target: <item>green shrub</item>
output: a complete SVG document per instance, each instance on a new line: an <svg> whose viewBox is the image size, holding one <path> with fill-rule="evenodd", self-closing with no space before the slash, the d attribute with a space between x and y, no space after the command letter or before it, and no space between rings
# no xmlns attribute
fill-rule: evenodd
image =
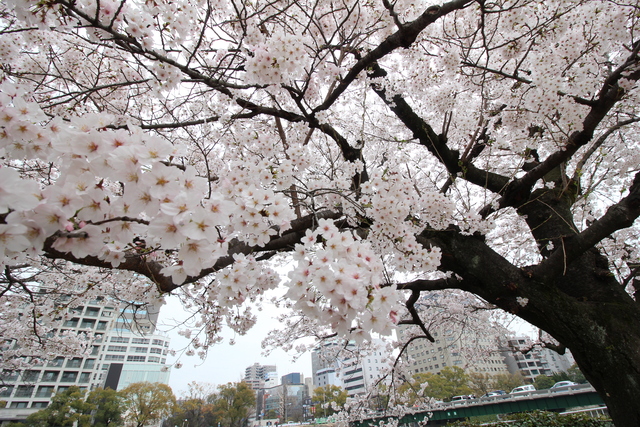
<svg viewBox="0 0 640 427"><path fill-rule="evenodd" d="M490 425L497 427L613 427L612 422L608 419L600 417L596 418L592 418L585 414L558 414L553 412L541 411L530 412L515 414L507 417L505 421L509 420L510 422L501 421ZM450 427L473 427L480 426L481 422L461 421L447 424Z"/></svg>

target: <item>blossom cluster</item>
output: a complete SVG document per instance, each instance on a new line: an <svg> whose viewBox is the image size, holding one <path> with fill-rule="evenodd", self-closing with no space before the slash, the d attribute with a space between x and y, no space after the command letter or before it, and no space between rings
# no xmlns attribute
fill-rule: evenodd
<svg viewBox="0 0 640 427"><path fill-rule="evenodd" d="M303 78L305 71L303 67L306 56L306 50L304 44L304 38L283 32L279 32L263 38L263 41L250 48L249 54L245 65L246 73L246 81L250 83L267 84L278 84L282 83L289 84L294 80Z"/></svg>
<svg viewBox="0 0 640 427"><path fill-rule="evenodd" d="M265 164L250 168L239 165L225 177L210 195L210 183L191 166L181 168L170 164L169 159L178 153L178 147L130 126L128 130L107 130L108 116L87 116L73 119L68 123L57 118L43 123L44 115L36 104L25 100L24 93L5 82L2 89L0 114L3 120L1 149L12 157L26 162L55 161L58 167L49 180L50 184L41 188L33 181L19 176L20 163L0 170L3 178L0 191L2 212L7 214L2 230L3 264L19 263L27 248L33 254L41 253L46 238L54 237L53 247L62 252L69 252L78 258L97 256L117 267L124 261L127 251L142 253L159 249L175 250L175 262L163 271L178 283L212 265L220 257L226 254L229 238L240 238L252 245L263 245L277 232L274 225L285 231L293 214L282 194L246 179L261 167L269 171ZM278 174L283 187L289 186L285 165ZM134 239L144 241L144 248L135 243ZM272 169L267 178L273 181Z"/></svg>
<svg viewBox="0 0 640 427"><path fill-rule="evenodd" d="M289 275L288 291L285 296L292 301L293 307L323 325L329 325L343 336L350 336L360 342L370 339L370 332L388 336L399 319L398 294L393 286L385 285L383 279L383 262L366 241L361 240L349 233L339 231L333 222L328 220L319 220L316 231L308 231L302 244L297 245L294 256L297 263Z"/></svg>

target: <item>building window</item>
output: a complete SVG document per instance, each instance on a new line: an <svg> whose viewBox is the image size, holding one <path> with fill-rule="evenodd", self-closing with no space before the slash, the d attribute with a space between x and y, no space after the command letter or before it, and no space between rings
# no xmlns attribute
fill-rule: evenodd
<svg viewBox="0 0 640 427"><path fill-rule="evenodd" d="M114 355L107 354L104 358L105 361L109 360L114 361L123 361L124 359L124 355Z"/></svg>
<svg viewBox="0 0 640 427"><path fill-rule="evenodd" d="M78 374L77 372L69 372L65 371L64 373L63 371L61 378L61 382L75 382L77 378Z"/></svg>
<svg viewBox="0 0 640 427"><path fill-rule="evenodd" d="M125 346L120 346L110 345L109 347L108 345L107 351L121 352L125 352L127 351L127 347Z"/></svg>
<svg viewBox="0 0 640 427"><path fill-rule="evenodd" d="M132 347L133 352L138 353L147 353L148 349L147 347Z"/></svg>
<svg viewBox="0 0 640 427"><path fill-rule="evenodd" d="M40 409L45 408L48 406L48 402L33 402L31 406L31 408L38 408Z"/></svg>
<svg viewBox="0 0 640 427"><path fill-rule="evenodd" d="M50 398L54 391L54 386L40 386L37 391L35 397Z"/></svg>
<svg viewBox="0 0 640 427"><path fill-rule="evenodd" d="M129 342L129 338L127 337L113 336L110 338L110 342L119 343L127 343Z"/></svg>
<svg viewBox="0 0 640 427"><path fill-rule="evenodd" d="M159 357L151 356L148 357L148 362L153 363L159 363L160 359Z"/></svg>
<svg viewBox="0 0 640 427"><path fill-rule="evenodd" d="M61 367L63 366L64 358L62 357L56 357L55 359L51 360L48 364L48 366L53 367Z"/></svg>
<svg viewBox="0 0 640 427"><path fill-rule="evenodd" d="M162 354L162 349L158 348L152 348L154 347L150 348L149 352L151 353L158 354Z"/></svg>
<svg viewBox="0 0 640 427"><path fill-rule="evenodd" d="M77 318L72 318L74 319L70 319L64 322L63 326L66 327L77 327L79 319Z"/></svg>
<svg viewBox="0 0 640 427"><path fill-rule="evenodd" d="M34 387L35 386L31 386L21 385L16 390L14 398L15 397L22 397L29 398L33 395Z"/></svg>
<svg viewBox="0 0 640 427"><path fill-rule="evenodd" d="M152 341L152 345L163 346L164 342L164 341L157 339L153 339Z"/></svg>
<svg viewBox="0 0 640 427"><path fill-rule="evenodd" d="M69 368L80 368L82 364L82 359L80 358L74 358L68 361L67 362L66 367Z"/></svg>
<svg viewBox="0 0 640 427"><path fill-rule="evenodd" d="M95 307L87 307L85 313L86 316L97 317L99 313L100 309Z"/></svg>
<svg viewBox="0 0 640 427"><path fill-rule="evenodd" d="M95 359L88 359L85 361L84 368L85 369L93 369L95 365Z"/></svg>
<svg viewBox="0 0 640 427"><path fill-rule="evenodd" d="M150 340L149 339L141 338L132 338L131 342L133 343L131 344L149 344L150 342Z"/></svg>
<svg viewBox="0 0 640 427"><path fill-rule="evenodd" d="M98 354L100 350L100 346L93 346L92 349L91 355L95 356L96 355Z"/></svg>
<svg viewBox="0 0 640 427"><path fill-rule="evenodd" d="M146 358L145 356L128 356L127 359L127 361L141 362L145 362Z"/></svg>
<svg viewBox="0 0 640 427"><path fill-rule="evenodd" d="M96 329L99 330L106 330L107 326L107 322L105 321L99 321Z"/></svg>
<svg viewBox="0 0 640 427"><path fill-rule="evenodd" d="M27 408L28 402L12 402L10 406L10 408Z"/></svg>
<svg viewBox="0 0 640 427"><path fill-rule="evenodd" d="M6 385L2 387L0 387L0 397L10 397L14 387L13 385Z"/></svg>
<svg viewBox="0 0 640 427"><path fill-rule="evenodd" d="M22 377L22 381L25 382L36 382L38 379L40 372L41 371L30 370L28 371L23 372Z"/></svg>
<svg viewBox="0 0 640 427"><path fill-rule="evenodd" d="M82 372L79 379L79 383L88 383L90 380L90 373L86 372Z"/></svg>
<svg viewBox="0 0 640 427"><path fill-rule="evenodd" d="M55 371L45 371L43 375L42 380L44 382L54 382L57 380L59 372Z"/></svg>

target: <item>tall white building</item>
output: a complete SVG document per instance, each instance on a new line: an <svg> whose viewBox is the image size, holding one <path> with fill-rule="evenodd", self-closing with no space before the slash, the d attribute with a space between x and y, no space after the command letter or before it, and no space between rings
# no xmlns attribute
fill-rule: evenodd
<svg viewBox="0 0 640 427"><path fill-rule="evenodd" d="M438 374L443 368L456 366L468 372L475 372L492 375L505 374L509 373L505 358L501 352L500 343L507 331L500 328L487 328L481 331L466 329L462 327L456 329L450 325L434 328L430 331L436 342L431 342L425 338L412 341L406 350L405 357L409 364L409 368L414 374L421 373L431 373ZM406 340L412 333L408 327L398 328L398 335L400 340Z"/></svg>
<svg viewBox="0 0 640 427"><path fill-rule="evenodd" d="M255 363L245 369L245 374L243 381L249 385L254 390L259 390L259 389L272 387L277 385L278 378L277 373L277 367L274 365L262 365L258 363Z"/></svg>
<svg viewBox="0 0 640 427"><path fill-rule="evenodd" d="M575 362L569 351L564 355L560 355L552 350L545 348L535 347L531 348L530 340L526 337L521 336L508 339L503 349L503 353L510 372L514 373L519 372L526 380L531 382L539 375L550 375L568 370Z"/></svg>
<svg viewBox="0 0 640 427"><path fill-rule="evenodd" d="M389 366L389 355L382 341L374 340L370 348L361 351L352 341L347 345L330 342L324 343L316 347L312 353L312 371L314 388L332 385L344 388L350 397L366 393L370 388L382 380Z"/></svg>
<svg viewBox="0 0 640 427"><path fill-rule="evenodd" d="M69 330L96 334L96 338L92 345L90 354L71 358L57 357L47 362L34 359L30 369L21 371L6 371L1 373L0 384L0 400L5 402L5 407L0 410L0 422L23 420L30 414L48 406L52 395L66 390L73 385L86 390L102 387L109 387L115 390L121 390L131 383L143 381L169 383L169 366L165 364L170 340L166 336L156 333L154 326L158 317L159 307L150 307L150 312L132 305L123 308L104 300L95 300L81 307L77 307L69 311L67 320L60 320L59 330ZM5 348L15 345L9 338L1 344Z"/></svg>

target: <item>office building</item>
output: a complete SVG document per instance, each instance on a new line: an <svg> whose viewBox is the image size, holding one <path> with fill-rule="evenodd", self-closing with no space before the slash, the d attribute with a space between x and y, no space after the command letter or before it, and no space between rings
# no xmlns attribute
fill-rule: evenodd
<svg viewBox="0 0 640 427"><path fill-rule="evenodd" d="M505 374L509 372L500 344L501 340L508 331L499 327L488 327L481 330L468 329L463 326L456 328L455 324L446 324L432 328L431 333L435 341L431 342L427 338L414 340L407 348L403 356L412 373L429 373L438 374L444 367L458 367L468 372L474 372L491 375ZM398 330L399 340L406 340L416 332L409 327L403 327Z"/></svg>
<svg viewBox="0 0 640 427"><path fill-rule="evenodd" d="M390 358L383 342L379 340L373 340L367 348L362 348L351 342L346 345L332 341L321 344L312 351L312 362L313 384L314 388L332 385L344 388L350 397L367 393L381 381L386 382L385 375L389 367Z"/></svg>
<svg viewBox="0 0 640 427"><path fill-rule="evenodd" d="M553 375L551 374L565 371L575 363L575 362L569 351L564 356L557 353L550 349L532 345L531 340L523 336L508 338L503 348L503 353L510 372L515 373L519 372L527 382L531 382L539 375Z"/></svg>
<svg viewBox="0 0 640 427"><path fill-rule="evenodd" d="M60 319L59 329L94 334L95 339L92 343L89 354L76 357L56 357L44 362L34 358L31 369L20 371L6 371L2 373L2 385L0 389L0 400L5 402L5 407L0 410L0 422L23 420L30 414L48 406L52 395L66 390L73 385L88 391L102 387L109 387L116 390L121 390L131 383L143 381L169 383L169 368L166 364L169 341L167 337L154 332L159 312L159 307L150 306L148 311L135 305L122 307L105 300L95 300L83 306L68 309L66 320ZM12 340L5 340L2 348L9 348L16 345Z"/></svg>

